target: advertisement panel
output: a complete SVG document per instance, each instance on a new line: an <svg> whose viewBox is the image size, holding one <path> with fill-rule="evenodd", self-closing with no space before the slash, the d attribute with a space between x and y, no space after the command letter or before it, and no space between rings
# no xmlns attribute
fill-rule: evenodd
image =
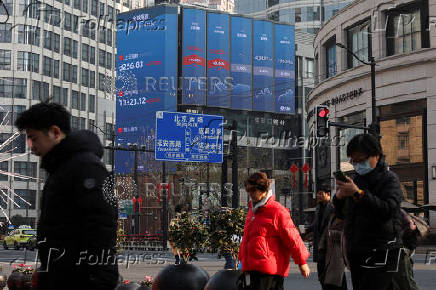
<svg viewBox="0 0 436 290"><path fill-rule="evenodd" d="M175 111L177 103L176 93L177 87L177 60L178 50L177 46L178 16L176 7L160 6L155 8L138 10L119 14L117 20L117 46L116 115L116 144L125 145L129 143L143 145L152 150L154 144L156 111ZM115 172L121 174L132 173L134 168L134 152L116 151L115 158ZM153 153L139 153L138 172L159 172L159 163L154 160Z"/></svg>
<svg viewBox="0 0 436 290"><path fill-rule="evenodd" d="M207 46L208 50L207 55L207 64L208 68L207 73L208 85L207 106L226 107L230 107L230 90L231 84L230 80L229 47L230 43L229 38L229 14L208 13L207 42Z"/></svg>
<svg viewBox="0 0 436 290"><path fill-rule="evenodd" d="M183 11L183 44L182 77L183 75L182 103L186 105L206 105L206 21L206 12L202 10L185 8Z"/></svg>
<svg viewBox="0 0 436 290"><path fill-rule="evenodd" d="M273 59L274 55L273 27L273 23L267 21L257 20L253 20L253 55L254 53L253 62L253 91L254 95L253 106L253 110L258 111L275 111L274 102L274 96L273 92L274 80L273 67L274 63Z"/></svg>
<svg viewBox="0 0 436 290"><path fill-rule="evenodd" d="M276 24L275 27L275 81L274 85L275 97L275 112L282 113L295 114L295 96L294 91L295 75L294 52L295 48L294 39L294 26Z"/></svg>
<svg viewBox="0 0 436 290"><path fill-rule="evenodd" d="M231 95L231 107L235 109L252 110L252 58L252 20L244 17L231 17L231 76L232 80Z"/></svg>

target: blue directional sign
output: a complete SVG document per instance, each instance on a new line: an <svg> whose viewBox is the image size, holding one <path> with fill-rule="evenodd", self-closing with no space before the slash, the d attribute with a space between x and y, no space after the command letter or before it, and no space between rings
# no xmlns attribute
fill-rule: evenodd
<svg viewBox="0 0 436 290"><path fill-rule="evenodd" d="M223 159L223 116L184 113L176 112L166 112L160 111L156 113L155 159L163 161L172 161L222 163Z"/></svg>

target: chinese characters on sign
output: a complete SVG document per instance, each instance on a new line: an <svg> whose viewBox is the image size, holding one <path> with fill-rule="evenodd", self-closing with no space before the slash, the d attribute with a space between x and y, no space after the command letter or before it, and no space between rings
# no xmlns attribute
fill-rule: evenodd
<svg viewBox="0 0 436 290"><path fill-rule="evenodd" d="M156 117L156 131L155 154L156 160L196 162L204 162L221 163L223 152L223 116L204 115L174 112L157 112Z"/></svg>

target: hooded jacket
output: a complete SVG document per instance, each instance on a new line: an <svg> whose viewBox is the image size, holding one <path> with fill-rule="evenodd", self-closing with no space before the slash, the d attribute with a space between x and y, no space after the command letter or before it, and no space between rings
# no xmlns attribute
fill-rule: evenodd
<svg viewBox="0 0 436 290"><path fill-rule="evenodd" d="M246 219L243 237L239 253L239 259L241 262L243 271L256 271L271 275L279 275L285 277L289 274L290 259L291 255L295 263L299 265L306 264L306 260L310 255L292 221L289 210L276 201L271 192L269 192L268 196L253 207L251 200L249 203L249 210Z"/></svg>
<svg viewBox="0 0 436 290"><path fill-rule="evenodd" d="M103 287L94 289L113 289L118 279L118 269L115 263L108 263L107 257L115 253L117 220L117 203L110 190L104 191L103 188L105 180L109 176L104 164L100 160L103 155L103 149L99 139L95 134L89 131L76 131L68 135L42 158L41 167L48 172L48 177L44 186L41 203L41 213L38 224L37 237L41 267L54 275L49 278L50 286L42 286L37 289L60 289L65 286L56 285L56 280L69 275L74 275L76 280L92 285L92 283L99 284ZM107 262L95 267L90 267L87 262L92 255L99 258L99 263L103 262L100 256Z"/></svg>
<svg viewBox="0 0 436 290"><path fill-rule="evenodd" d="M388 169L386 163L381 159L375 168L367 174L362 176L358 175L353 180L356 185L364 191L364 195L359 201L355 201L350 197L340 200L334 197L333 201L338 218L345 219L344 234L345 234L346 250L349 256L355 256L365 257L366 254L372 253L374 249L381 250L391 248L398 248L401 246L400 231L400 205L403 198L403 195L397 175Z"/></svg>

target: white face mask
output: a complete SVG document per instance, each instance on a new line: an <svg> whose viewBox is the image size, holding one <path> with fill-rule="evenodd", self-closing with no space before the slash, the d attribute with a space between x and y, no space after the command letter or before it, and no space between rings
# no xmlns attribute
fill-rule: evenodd
<svg viewBox="0 0 436 290"><path fill-rule="evenodd" d="M370 164L368 160L361 162L352 163L355 171L360 175L365 175L372 171L375 168L371 168Z"/></svg>

